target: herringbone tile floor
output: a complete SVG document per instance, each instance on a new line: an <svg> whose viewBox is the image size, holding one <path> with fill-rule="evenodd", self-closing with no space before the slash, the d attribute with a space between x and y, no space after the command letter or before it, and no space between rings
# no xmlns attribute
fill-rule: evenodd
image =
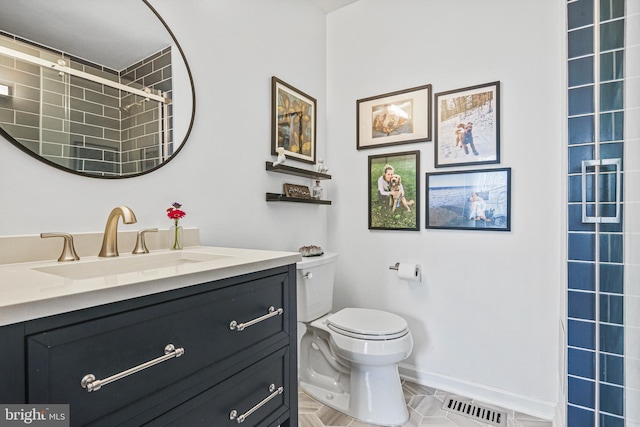
<svg viewBox="0 0 640 427"><path fill-rule="evenodd" d="M491 425L442 409L443 402L449 393L441 391L404 381L403 388L411 419L401 427L485 427ZM301 391L299 391L299 427L376 427L376 426L356 420L319 403ZM490 405L483 404L483 406L507 413L507 422L506 427L553 427L551 422Z"/></svg>

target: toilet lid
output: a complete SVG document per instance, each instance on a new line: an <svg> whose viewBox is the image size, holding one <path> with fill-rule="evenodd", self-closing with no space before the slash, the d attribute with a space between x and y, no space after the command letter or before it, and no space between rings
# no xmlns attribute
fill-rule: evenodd
<svg viewBox="0 0 640 427"><path fill-rule="evenodd" d="M402 337L408 333L408 325L404 319L394 314L378 310L358 308L345 308L334 314L329 316L327 320L327 326L332 330L343 335L364 339L375 340L387 340Z"/></svg>

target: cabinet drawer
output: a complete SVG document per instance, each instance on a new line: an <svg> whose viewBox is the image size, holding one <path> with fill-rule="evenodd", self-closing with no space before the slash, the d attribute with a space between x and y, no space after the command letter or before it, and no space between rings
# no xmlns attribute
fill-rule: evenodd
<svg viewBox="0 0 640 427"><path fill-rule="evenodd" d="M288 337L289 331L285 316L289 314L285 295L289 292L287 274L280 274L106 317L29 336L27 340L28 386L28 403L71 403L71 418L74 425L83 425L99 419L135 402L153 401L153 393L162 393L164 399L171 390L171 385L213 364L229 365L238 363L252 352ZM103 380L163 356L168 343L184 350L184 354L138 371L91 392L81 386L81 380L90 373L98 380ZM261 317L262 320L239 331L230 329L230 322L244 323ZM283 309L283 313L267 315L270 306Z"/></svg>
<svg viewBox="0 0 640 427"><path fill-rule="evenodd" d="M291 392L297 395L297 390L289 390L287 380L288 364L297 362L289 360L288 349L285 348L274 353L217 385L195 397L149 423L148 427L171 426L200 426L231 427L240 424L244 427L271 425L277 420L282 423L287 417L289 409L287 403Z"/></svg>

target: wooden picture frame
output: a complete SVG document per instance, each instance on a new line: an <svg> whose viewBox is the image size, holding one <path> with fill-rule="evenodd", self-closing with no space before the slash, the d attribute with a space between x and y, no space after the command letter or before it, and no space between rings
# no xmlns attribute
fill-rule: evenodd
<svg viewBox="0 0 640 427"><path fill-rule="evenodd" d="M271 154L277 155L277 147L283 147L285 156L290 159L312 164L316 164L316 113L317 107L316 99L273 76L272 81L272 127Z"/></svg>
<svg viewBox="0 0 640 427"><path fill-rule="evenodd" d="M283 184L285 196L288 197L306 199L310 199L312 198L310 190L308 186L297 185L295 184L287 183Z"/></svg>
<svg viewBox="0 0 640 427"><path fill-rule="evenodd" d="M450 172L426 173L426 198L427 202L426 228L431 229L477 230L488 231L511 231L511 168L492 169Z"/></svg>
<svg viewBox="0 0 640 427"><path fill-rule="evenodd" d="M493 82L435 94L435 142L434 146L435 154L435 168L444 167L500 163L500 81Z"/></svg>
<svg viewBox="0 0 640 427"><path fill-rule="evenodd" d="M356 149L362 149L427 141L431 141L431 110L432 86L430 84L358 100L356 101L357 130Z"/></svg>
<svg viewBox="0 0 640 427"><path fill-rule="evenodd" d="M373 230L398 230L419 231L420 227L420 150L368 156L368 229ZM397 194L390 194L395 190L394 183L400 185ZM393 181L392 175L400 176L400 180Z"/></svg>

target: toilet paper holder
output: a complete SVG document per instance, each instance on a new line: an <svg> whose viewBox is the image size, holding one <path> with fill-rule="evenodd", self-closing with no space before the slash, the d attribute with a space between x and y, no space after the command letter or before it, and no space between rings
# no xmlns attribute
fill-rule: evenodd
<svg viewBox="0 0 640 427"><path fill-rule="evenodd" d="M399 268L400 263L398 262L393 266L389 266L390 271L391 270L396 270L396 272Z"/></svg>

